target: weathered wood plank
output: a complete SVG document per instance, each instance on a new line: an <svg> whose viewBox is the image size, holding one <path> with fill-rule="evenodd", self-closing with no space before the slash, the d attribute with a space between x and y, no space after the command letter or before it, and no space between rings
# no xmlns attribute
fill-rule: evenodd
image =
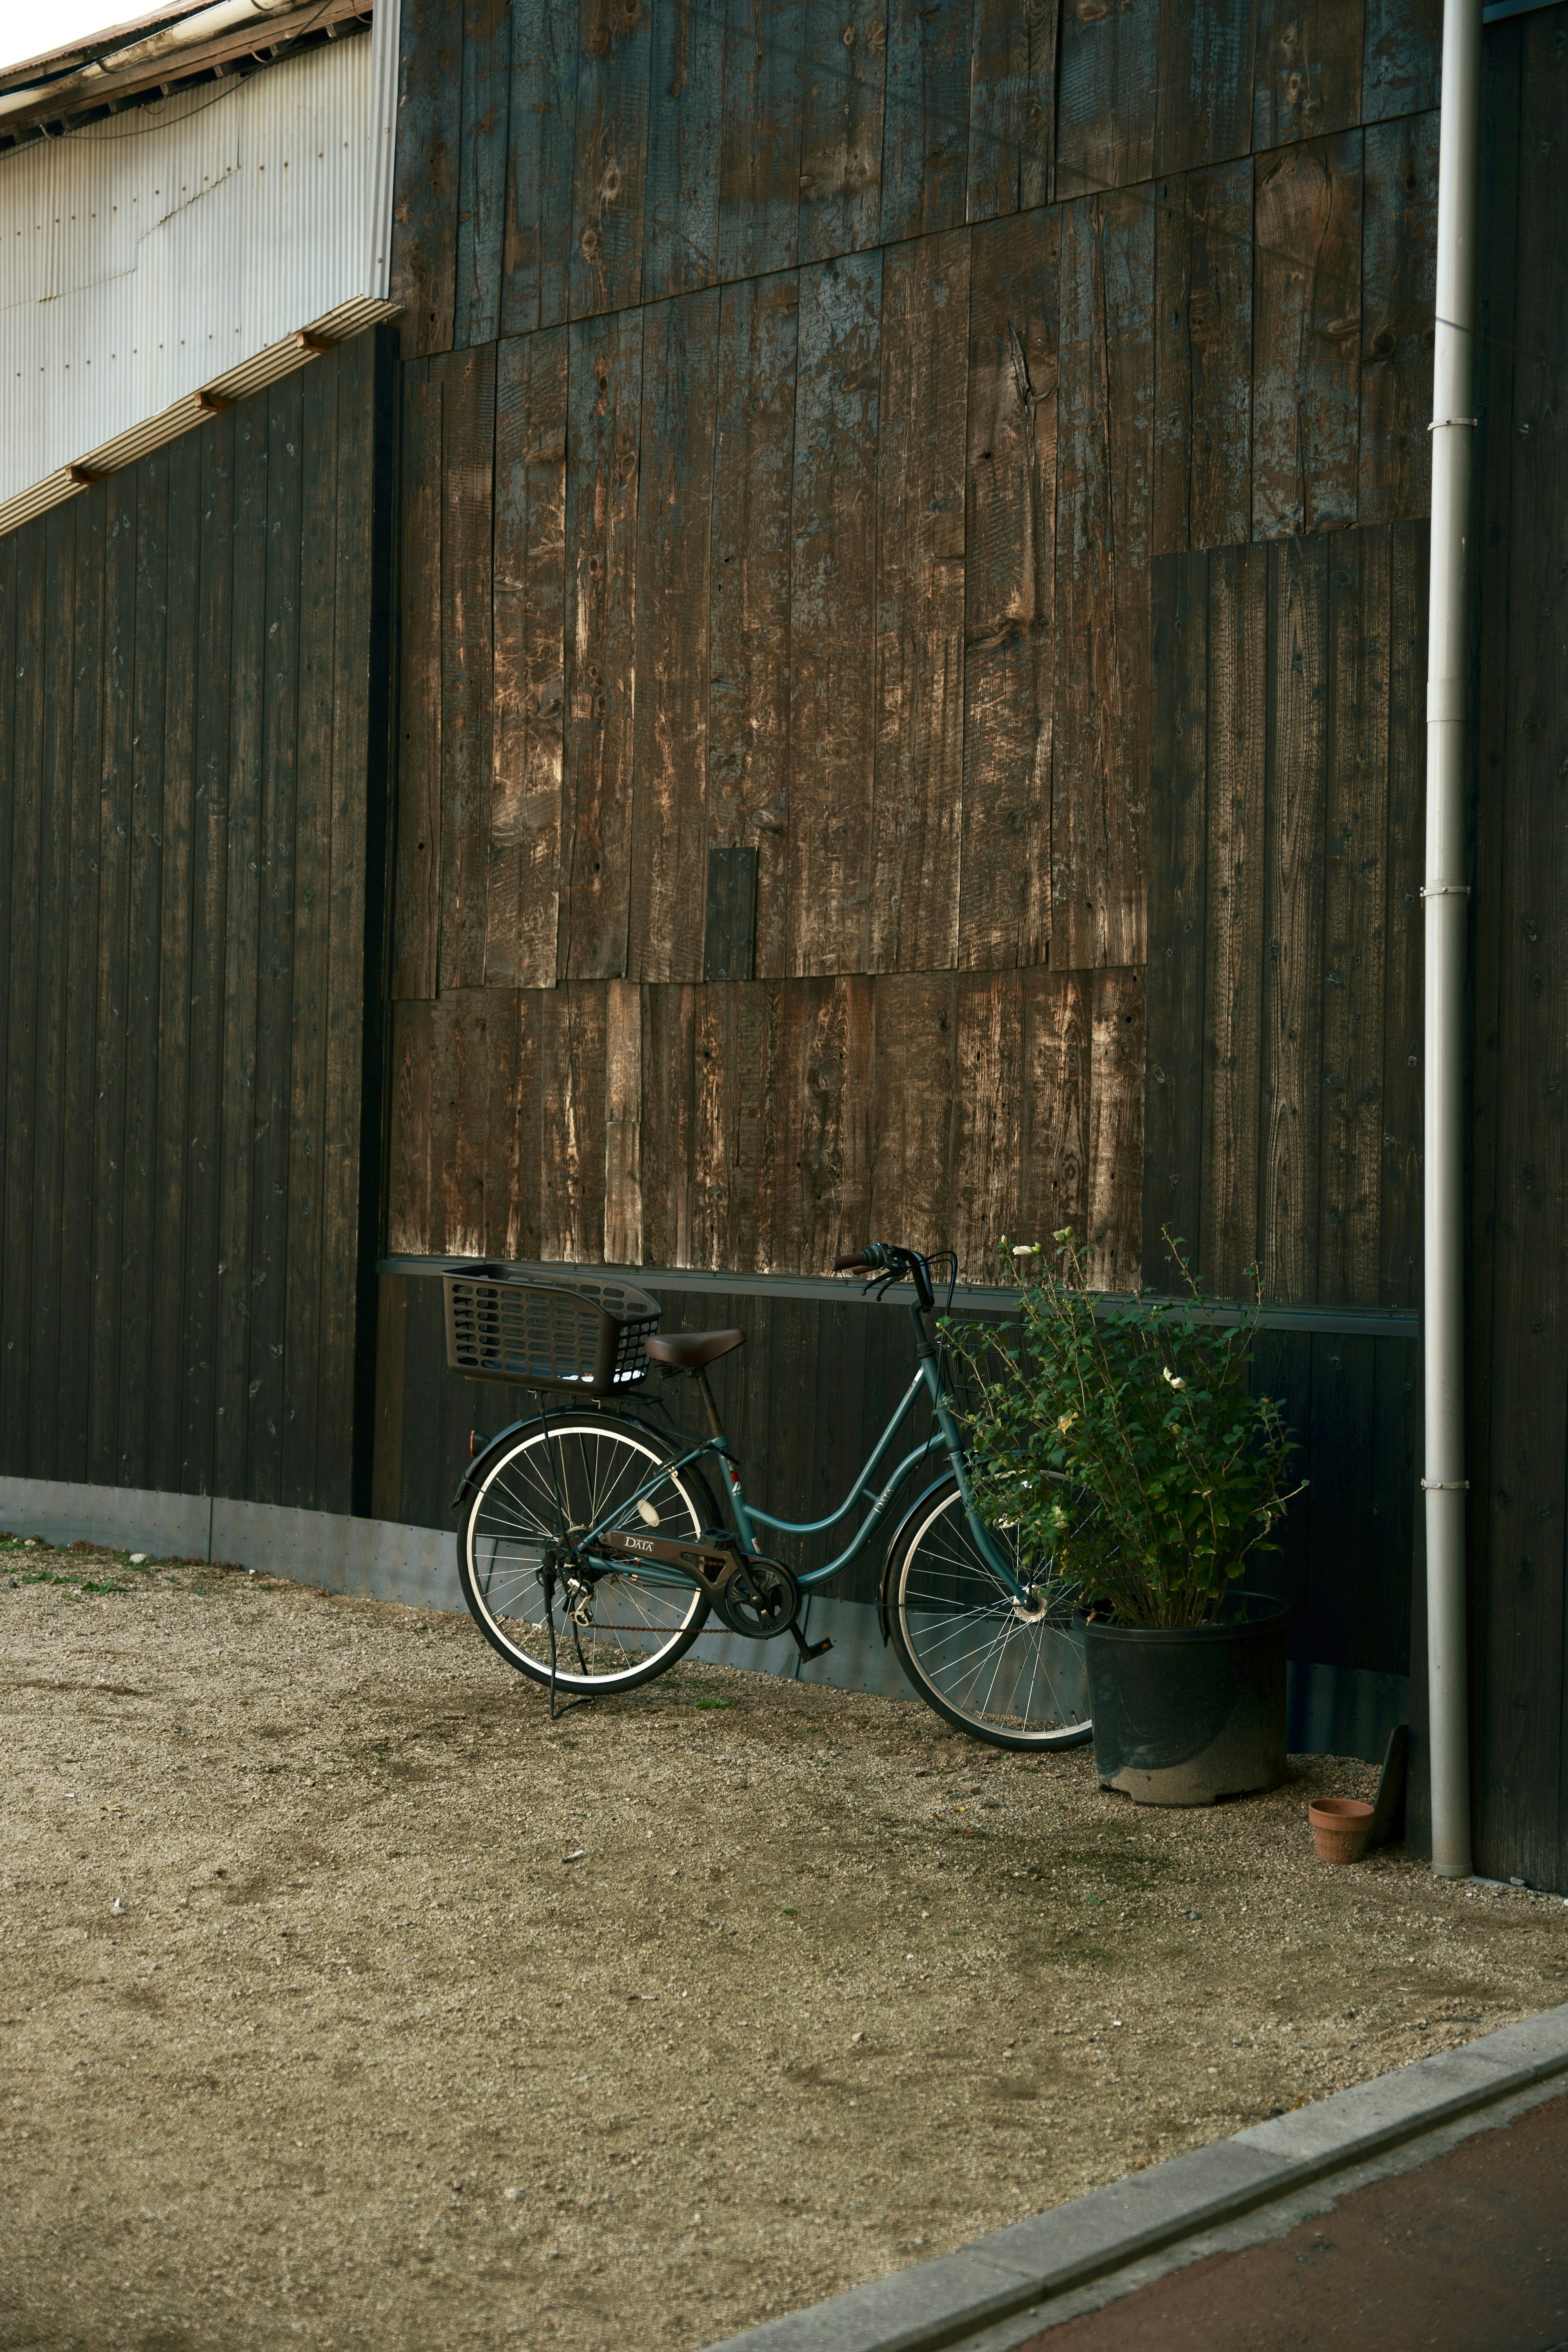
<svg viewBox="0 0 1568 2352"><path fill-rule="evenodd" d="M57 1476L84 1479L89 1459L89 1375L93 1318L92 1194L100 948L100 801L102 769L102 641L106 485L100 484L78 500L75 556L69 585L73 630L69 844L66 909L67 954L60 1192L57 1203L60 1237L58 1397L56 1427Z"/></svg>
<svg viewBox="0 0 1568 2352"><path fill-rule="evenodd" d="M563 329L503 342L498 351L493 576L494 678L493 763L484 977L489 985L550 986L554 982L558 949L564 703L566 446L568 335Z"/></svg>
<svg viewBox="0 0 1568 2352"><path fill-rule="evenodd" d="M442 726L442 432L443 377L418 367L404 370L403 418L400 681L391 991L395 998L432 999L437 992L440 938Z"/></svg>
<svg viewBox="0 0 1568 2352"><path fill-rule="evenodd" d="M1252 535L1260 539L1318 532L1352 524L1357 517L1362 228L1362 134L1358 131L1287 147L1258 162L1255 248Z"/></svg>
<svg viewBox="0 0 1568 2352"><path fill-rule="evenodd" d="M626 5L626 0L581 0L570 286L571 317L575 320L636 304L641 295L652 9Z"/></svg>
<svg viewBox="0 0 1568 2352"><path fill-rule="evenodd" d="M1328 590L1327 761L1321 1090L1322 1128L1319 1202L1318 1276L1320 1295L1331 1302L1375 1304L1379 1294L1381 1179L1383 1150L1390 664L1390 544L1385 529L1344 533L1331 545Z"/></svg>
<svg viewBox="0 0 1568 2352"><path fill-rule="evenodd" d="M723 60L727 32L724 8L677 0L677 5L653 12L642 295L647 302L709 286L720 276L720 187L725 102Z"/></svg>
<svg viewBox="0 0 1568 2352"><path fill-rule="evenodd" d="M579 0L511 0L508 179L500 332L508 337L562 323L569 313L578 57Z"/></svg>
<svg viewBox="0 0 1568 2352"><path fill-rule="evenodd" d="M727 281L795 268L798 250L804 108L805 0L725 0L720 147L718 274Z"/></svg>
<svg viewBox="0 0 1568 2352"><path fill-rule="evenodd" d="M959 6L923 6L921 0L889 0L886 22L886 70L880 194L880 237L883 244L955 227L965 218L969 80L969 10Z"/></svg>
<svg viewBox="0 0 1568 2352"><path fill-rule="evenodd" d="M1048 1247L1052 1234L1068 1226L1081 1242L1088 1233L1090 1154L1092 975L1033 968L1022 974L1024 1034L1021 1118L1021 1187L1017 1238Z"/></svg>
<svg viewBox="0 0 1568 2352"><path fill-rule="evenodd" d="M635 595L635 714L627 971L638 981L695 981L701 976L707 845L706 772L710 664L708 639L710 529L720 315L720 294L711 289L650 309L645 322Z"/></svg>
<svg viewBox="0 0 1568 2352"><path fill-rule="evenodd" d="M604 1109L605 1096L605 992L603 986L571 982L542 993L536 1001L540 1008L541 1169L541 1259L594 1264L602 1257L605 1211Z"/></svg>
<svg viewBox="0 0 1568 2352"><path fill-rule="evenodd" d="M1262 1000L1260 1087L1263 1129L1259 1188L1260 1257L1269 1295L1284 1301L1309 1301L1318 1297L1322 968L1328 680L1327 608L1329 545L1320 539L1283 542L1269 549L1269 759L1265 794L1265 960Z"/></svg>
<svg viewBox="0 0 1568 2352"><path fill-rule="evenodd" d="M777 977L784 969L786 793L790 713L789 614L798 290L793 273L722 289L718 336L708 615L708 826L710 841L724 847L749 847L755 853L754 970L758 977Z"/></svg>
<svg viewBox="0 0 1568 2352"><path fill-rule="evenodd" d="M1047 0L1028 0L1022 7L1008 0L976 0L973 7L967 154L966 218L973 223L1042 206L1050 200L1056 133L1056 79L1058 10Z"/></svg>
<svg viewBox="0 0 1568 2352"><path fill-rule="evenodd" d="M956 1091L952 1193L945 1243L957 1253L961 1277L978 1282L995 1281L999 1244L1019 1238L1025 1172L1020 1133L1024 1111L1024 977L1016 971L960 975L957 991L955 1058Z"/></svg>
<svg viewBox="0 0 1568 2352"><path fill-rule="evenodd" d="M774 1095L774 1019L779 986L713 983L698 990L695 1007L692 1165L690 1178L692 1249L696 1263L712 1267L756 1265L772 1227L774 1158L763 1123Z"/></svg>
<svg viewBox="0 0 1568 2352"><path fill-rule="evenodd" d="M1244 161L1163 182L1156 190L1155 394L1152 551L1156 554L1244 542L1251 533L1251 454L1253 168Z"/></svg>
<svg viewBox="0 0 1568 2352"><path fill-rule="evenodd" d="M4 1211L4 1255L0 1261L0 1306L4 1318L4 1348L0 1351L0 1459L9 1475L28 1474L34 1286L34 1160L37 1132L36 1077L45 944L33 919L13 924L9 932L5 1153L0 1181ZM16 662L6 680L14 723L9 743L9 905L37 908L48 847L45 821L45 751L50 656L56 635L48 626L47 541L52 517L29 523L11 539L16 550Z"/></svg>
<svg viewBox="0 0 1568 2352"><path fill-rule="evenodd" d="M1386 892L1384 913L1382 1142L1379 1303L1411 1307L1419 1304L1422 1197L1422 1024L1424 928L1420 887L1424 862L1426 724L1429 530L1424 522L1395 524L1391 534Z"/></svg>
<svg viewBox="0 0 1568 2352"><path fill-rule="evenodd" d="M859 21L834 0L803 0L803 115L798 253L802 266L870 247L879 241L887 45L885 25L873 14L868 22Z"/></svg>
<svg viewBox="0 0 1568 2352"><path fill-rule="evenodd" d="M1205 1285L1215 1297L1244 1297L1249 1286L1247 1269L1258 1261L1261 1031L1265 967L1265 794L1268 738L1268 551L1258 545L1214 551L1208 562L1207 823L1205 964L1206 1049L1202 1150L1203 1189L1200 1263Z"/></svg>
<svg viewBox="0 0 1568 2352"><path fill-rule="evenodd" d="M802 271L793 478L789 638L791 687L785 970L794 974L868 970L869 947L868 855L875 753L875 532L882 256L874 252Z"/></svg>
<svg viewBox="0 0 1568 2352"><path fill-rule="evenodd" d="M1245 157L1251 150L1256 15L1254 0L1160 0L1158 42L1158 88L1152 168L1157 175L1184 173Z"/></svg>
<svg viewBox="0 0 1568 2352"><path fill-rule="evenodd" d="M34 1475L59 1476L57 1420L62 1237L61 1227L65 1034L68 964L71 728L74 708L74 653L76 526L79 499L52 510L45 521L45 704L40 761L42 813L37 907L38 973L36 1021L32 1225L35 1266L32 1288L31 1377L27 1395L28 1468Z"/></svg>
<svg viewBox="0 0 1568 2352"><path fill-rule="evenodd" d="M404 1000L394 1003L390 1023L387 1195L387 1247L393 1254L430 1255L439 1248L431 1180L431 1139L434 1118L433 1003Z"/></svg>
<svg viewBox="0 0 1568 2352"><path fill-rule="evenodd" d="M1441 0L1366 0L1360 117L1366 125L1436 108L1439 96L1442 21Z"/></svg>
<svg viewBox="0 0 1568 2352"><path fill-rule="evenodd" d="M645 1255L650 1263L679 1267L692 1264L690 1198L693 1155L693 1076L697 991L688 984L647 987L642 991L643 1033L641 1050L641 1152Z"/></svg>
<svg viewBox="0 0 1568 2352"><path fill-rule="evenodd" d="M430 1212L438 1251L481 1257L497 1248L489 1230L493 1184L501 1172L489 1157L505 1137L489 1130L494 1065L518 1019L516 994L504 990L475 989L444 992L431 1010L428 1151Z"/></svg>
<svg viewBox="0 0 1568 2352"><path fill-rule="evenodd" d="M957 982L952 973L881 975L872 983L875 1022L870 1209L872 1235L929 1253L948 1246L957 1121Z"/></svg>
<svg viewBox="0 0 1568 2352"><path fill-rule="evenodd" d="M1159 1290L1176 1286L1164 1234L1168 1231L1194 1258L1200 1245L1202 1215L1202 1139L1205 1062L1208 719L1208 556L1197 553L1155 562L1152 583L1154 700L1150 780L1150 890L1142 1266L1143 1282Z"/></svg>
<svg viewBox="0 0 1568 2352"><path fill-rule="evenodd" d="M602 1246L605 1262L613 1265L639 1266L644 1258L644 1223L641 1151L643 1012L641 986L635 982L611 981L605 989L605 1218Z"/></svg>
<svg viewBox="0 0 1568 2352"><path fill-rule="evenodd" d="M441 891L438 973L441 990L483 984L489 860L494 672L491 592L495 415L495 346L489 345L437 362L443 383L440 661L440 741Z"/></svg>
<svg viewBox="0 0 1568 2352"><path fill-rule="evenodd" d="M1100 967L1093 971L1087 1236L1091 1286L1120 1292L1136 1287L1141 1278L1142 1242L1141 1198L1145 1057L1145 983L1142 970Z"/></svg>
<svg viewBox="0 0 1568 2352"><path fill-rule="evenodd" d="M234 541L235 419L231 411L201 428L202 553L199 600L195 812L191 854L190 1020L184 1131L184 1267L181 1332L184 1373L170 1442L170 1466L154 1460L155 1485L187 1492L212 1492L215 1435L214 1405L220 1286L226 906L230 803L231 635L236 586ZM142 530L149 519L143 495Z"/></svg>
<svg viewBox="0 0 1568 2352"><path fill-rule="evenodd" d="M884 259L879 419L876 611L877 724L869 866L871 970L931 972L957 963L963 747L965 435L970 233L962 229L903 246Z"/></svg>
<svg viewBox="0 0 1568 2352"><path fill-rule="evenodd" d="M409 0L400 14L399 113L397 128L390 298L404 307L400 331L405 358L451 350L456 304L457 234L460 176L463 16L451 0Z"/></svg>
<svg viewBox="0 0 1568 2352"><path fill-rule="evenodd" d="M1153 399L1153 211L1144 196L1121 193L1073 204L1061 215L1052 841L1053 947L1068 968L1140 963L1144 954L1144 843L1149 682L1148 567Z"/></svg>
<svg viewBox="0 0 1568 2352"><path fill-rule="evenodd" d="M1424 515L1431 505L1430 421L1432 402L1438 117L1431 112L1366 129L1364 139L1359 518L1365 524Z"/></svg>
<svg viewBox="0 0 1568 2352"><path fill-rule="evenodd" d="M158 1312L169 1313L168 1287L159 1285L156 1253L163 1215L158 1166L160 1079L166 1097L175 1095L179 1008L167 1072L161 1072L161 963L166 816L178 822L178 783L165 811L164 761L178 759L182 737L189 742L189 718L169 713L171 471L174 454L173 448L144 459L136 469L136 596L132 622L132 743L128 764L129 888L127 928L125 1121L121 1139L123 1193L118 1312L126 1332L145 1335L128 1348L117 1412L115 1483L178 1489L180 1483L179 1423L183 1381L181 1312L176 1303L173 1330L159 1328ZM188 706L197 686L188 594L183 581L174 586L174 624L183 635L184 692ZM198 536L198 510L186 488L174 513L187 561ZM178 843L167 843L172 861L178 856ZM183 1103L173 1123L184 1128ZM176 1203L184 1187L175 1178Z"/></svg>
<svg viewBox="0 0 1568 2352"><path fill-rule="evenodd" d="M867 977L784 982L778 992L778 1042L773 1069L774 1152L781 1175L764 1271L820 1273L831 1266L833 1257L871 1239L873 1097L875 1069L874 982Z"/></svg>
<svg viewBox="0 0 1568 2352"><path fill-rule="evenodd" d="M1057 450L1058 215L1040 210L976 230L972 242L964 569L964 744L958 954L962 966L995 968L1045 961L1050 931L1050 838Z"/></svg>
<svg viewBox="0 0 1568 2352"><path fill-rule="evenodd" d="M215 1424L213 1492L245 1496L250 1354L254 1141L258 1119L258 1007L263 753L263 675L268 657L267 555L269 395L259 393L235 411L235 437L227 857L225 909L218 1320L213 1397Z"/></svg>
<svg viewBox="0 0 1568 2352"><path fill-rule="evenodd" d="M749 982L754 977L758 857L755 848L711 846L708 852L702 978L707 981L728 980Z"/></svg>
<svg viewBox="0 0 1568 2352"><path fill-rule="evenodd" d="M507 210L511 27L510 0L463 0L460 142L455 248L453 349L493 341L500 332Z"/></svg>
<svg viewBox="0 0 1568 2352"><path fill-rule="evenodd" d="M100 675L102 742L99 791L100 925L96 1004L92 1207L92 1321L89 1391L88 1475L93 1484L116 1484L122 1334L146 1330L146 1321L123 1316L122 1274L127 1254L125 1155L131 992L131 839L135 727L136 480L129 469L111 477L105 487L104 569ZM136 1376L132 1349L125 1349L127 1375Z"/></svg>
<svg viewBox="0 0 1568 2352"><path fill-rule="evenodd" d="M567 647L559 977L594 979L624 975L627 958L635 689L636 602L643 321L635 312L574 327L570 338L566 523Z"/></svg>
<svg viewBox="0 0 1568 2352"><path fill-rule="evenodd" d="M1343 131L1361 121L1361 90L1365 12L1364 0L1258 0L1254 58L1253 122L1252 145L1255 152Z"/></svg>
<svg viewBox="0 0 1568 2352"><path fill-rule="evenodd" d="M1062 16L1057 111L1055 197L1063 201L1147 181L1153 173L1160 58L1159 0L1124 0L1121 5L1108 9L1098 0L1065 0Z"/></svg>

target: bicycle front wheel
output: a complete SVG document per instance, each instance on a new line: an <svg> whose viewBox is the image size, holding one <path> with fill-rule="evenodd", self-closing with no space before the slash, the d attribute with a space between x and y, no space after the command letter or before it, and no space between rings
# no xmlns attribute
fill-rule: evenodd
<svg viewBox="0 0 1568 2352"><path fill-rule="evenodd" d="M984 1741L1009 1749L1047 1750L1078 1747L1091 1738L1081 1632L1074 1629L1070 1609L1046 1601L1027 1609L1015 1600L987 1563L975 1540L956 1478L944 1479L916 1504L896 1540L885 1587L891 1636L902 1666L921 1697L949 1722ZM987 1529L1010 1561L1015 1555L1006 1531Z"/></svg>
<svg viewBox="0 0 1568 2352"><path fill-rule="evenodd" d="M634 1688L666 1670L693 1644L708 1613L707 1602L697 1587L662 1582L605 1560L574 1576L547 1567L546 1553L594 1528L651 1530L678 1541L694 1538L717 1517L707 1486L692 1468L669 1468L673 1450L659 1433L635 1423L592 1413L542 1419L521 1431L489 1462L469 1499L458 1538L459 1577L465 1600L486 1639L511 1666L542 1684L553 1681L565 1691L605 1693Z"/></svg>

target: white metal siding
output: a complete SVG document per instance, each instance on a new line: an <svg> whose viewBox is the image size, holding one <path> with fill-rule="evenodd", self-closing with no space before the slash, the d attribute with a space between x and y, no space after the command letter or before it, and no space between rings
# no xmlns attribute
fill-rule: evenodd
<svg viewBox="0 0 1568 2352"><path fill-rule="evenodd" d="M182 428L192 394L279 353L262 375L282 372L298 331L339 314L358 323L384 313L390 201L386 151L395 100L396 7L382 7L372 37L329 42L225 89L208 82L48 142L32 142L0 159L0 530L69 490L62 469L123 445L153 446Z"/></svg>

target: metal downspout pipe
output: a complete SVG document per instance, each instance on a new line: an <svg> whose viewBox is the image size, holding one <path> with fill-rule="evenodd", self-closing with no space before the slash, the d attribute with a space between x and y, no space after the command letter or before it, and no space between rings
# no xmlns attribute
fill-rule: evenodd
<svg viewBox="0 0 1568 2352"><path fill-rule="evenodd" d="M1479 99L1482 0L1446 0L1444 15L1436 304L1425 886L1424 1188L1424 1499L1426 1529L1431 1810L1434 1874L1442 1878L1468 1877L1472 1870L1468 1722L1464 1305L1464 1084L1468 889L1465 883L1468 756L1468 583L1476 432L1475 367Z"/></svg>

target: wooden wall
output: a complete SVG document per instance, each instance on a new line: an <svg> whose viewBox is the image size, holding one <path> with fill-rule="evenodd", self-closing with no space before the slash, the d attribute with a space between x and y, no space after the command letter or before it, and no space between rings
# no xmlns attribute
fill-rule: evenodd
<svg viewBox="0 0 1568 2352"><path fill-rule="evenodd" d="M372 665L375 573L376 342L365 336L257 394L0 541L0 1465L9 1474L348 1509L353 1484L359 1303L369 1234L361 1213L362 1068L366 1049L366 900L377 893L368 781L386 702Z"/></svg>
<svg viewBox="0 0 1568 2352"><path fill-rule="evenodd" d="M1326 534L1414 521L1427 507L1436 30L1435 0L1167 0L1058 12L960 0L859 12L793 0L768 6L408 5L394 242L405 351L403 626L387 1242L394 1249L808 1272L871 1230L958 1252L983 1279L1000 1233L1071 1223L1108 1287L1137 1279L1152 867L1149 768L1158 713L1155 574L1163 562L1254 542L1304 542L1292 563L1322 568Z"/></svg>

